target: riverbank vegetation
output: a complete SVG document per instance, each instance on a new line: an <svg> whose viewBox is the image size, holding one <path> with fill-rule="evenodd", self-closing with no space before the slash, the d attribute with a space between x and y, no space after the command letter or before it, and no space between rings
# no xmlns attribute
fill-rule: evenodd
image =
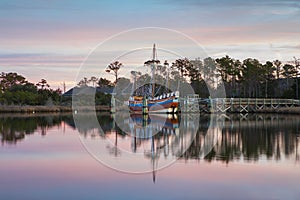
<svg viewBox="0 0 300 200"><path fill-rule="evenodd" d="M26 78L19 74L10 72L11 73L6 73L2 72L0 78L0 104L3 105L55 105L59 104L60 100L61 94L62 93L60 89L54 90L50 88L50 86L45 79L40 79L42 80L35 84L26 80Z"/></svg>
<svg viewBox="0 0 300 200"><path fill-rule="evenodd" d="M2 72L0 76L0 112L14 112L18 111L27 112L32 112L36 111L43 112L51 112L68 111L71 109L65 107L71 107L72 101L72 93L73 89L70 90L69 95L63 95L61 89L52 89L45 79L41 79L39 82L35 83L30 82L23 76L19 74L11 72L8 73ZM100 91L97 91L95 95L96 105L98 110L106 110L110 103L110 95ZM91 88L86 85L81 84L80 87L84 88L82 87ZM108 85L105 87L111 88L112 86Z"/></svg>

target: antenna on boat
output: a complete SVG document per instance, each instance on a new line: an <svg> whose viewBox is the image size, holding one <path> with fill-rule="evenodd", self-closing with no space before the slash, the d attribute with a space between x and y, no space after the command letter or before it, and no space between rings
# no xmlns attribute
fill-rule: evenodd
<svg viewBox="0 0 300 200"><path fill-rule="evenodd" d="M152 57L153 55L152 60L155 61L156 61L157 57L156 46L154 42L153 47L153 52Z"/></svg>

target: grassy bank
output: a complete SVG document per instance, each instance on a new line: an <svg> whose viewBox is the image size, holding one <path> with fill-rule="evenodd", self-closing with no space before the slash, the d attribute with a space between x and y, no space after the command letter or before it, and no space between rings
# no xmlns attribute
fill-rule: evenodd
<svg viewBox="0 0 300 200"><path fill-rule="evenodd" d="M0 106L0 113L49 113L68 112L72 112L72 107L70 106ZM110 107L108 106L96 106L96 111L110 111ZM90 107L84 107L84 106L79 109L79 110L84 111L89 111L91 110Z"/></svg>

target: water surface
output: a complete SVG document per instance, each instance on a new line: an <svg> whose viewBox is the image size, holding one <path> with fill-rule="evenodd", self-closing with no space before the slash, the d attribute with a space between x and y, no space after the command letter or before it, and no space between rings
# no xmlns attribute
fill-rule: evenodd
<svg viewBox="0 0 300 200"><path fill-rule="evenodd" d="M1 199L53 199L57 198L88 199L238 199L300 199L300 191L299 130L300 118L296 116L282 115L202 115L196 119L200 123L195 131L190 125L195 123L195 119L187 116L181 116L176 120L144 120L136 116L123 120L123 124L113 122L114 116L107 114L98 114L98 118L102 131L89 124L89 116L83 115L86 123L79 124L74 122L72 115L10 115L0 115L0 137L1 141L0 160L0 193ZM101 144L102 140L111 141L110 145L106 145L98 156L105 156L114 160L126 160L124 150L136 154L145 154L142 159L137 159L133 162L128 161L130 166L148 166L152 170L153 162L162 163L174 158L179 159L174 163L160 170L154 165L154 172L138 174L124 173L110 168L98 161L84 144ZM161 129L156 135L136 138L131 134L146 134L144 127ZM147 156L155 148L155 157ZM214 144L211 148L206 148L208 143Z"/></svg>

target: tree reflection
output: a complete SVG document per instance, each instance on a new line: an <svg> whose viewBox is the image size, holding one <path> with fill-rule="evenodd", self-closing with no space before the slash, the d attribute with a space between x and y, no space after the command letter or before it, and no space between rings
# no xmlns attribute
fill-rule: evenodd
<svg viewBox="0 0 300 200"><path fill-rule="evenodd" d="M279 160L283 158L290 158L291 156L295 156L296 160L299 160L298 151L298 146L299 140L297 139L298 129L300 118L295 116L275 115L248 115L245 119L245 116L231 115L227 118L225 118L225 123L220 138L210 153L206 155L205 160L209 161L218 160L228 163L234 160L257 161L262 158L265 158L271 160ZM205 131L200 130L195 140L184 156L185 159L195 158L199 158L198 152L201 147L201 135L205 135ZM200 123L202 127L206 127L208 116L204 116Z"/></svg>
<svg viewBox="0 0 300 200"><path fill-rule="evenodd" d="M19 141L23 140L24 139L26 135L33 134L35 131L40 130L41 135L46 135L47 129L56 126L60 125L60 124L62 120L62 116L58 115L37 116L21 115L11 116L10 114L9 116L5 115L1 115L0 118L0 132L1 140L2 144L6 143L7 144L15 144Z"/></svg>
<svg viewBox="0 0 300 200"><path fill-rule="evenodd" d="M294 159L298 162L300 157L299 148L300 139L299 130L300 117L296 116L282 115L249 115L245 116L237 115L220 116L201 115L199 122L199 128L193 141L187 150L178 148L174 151L174 146L170 142L174 136L173 144L184 145L183 137L186 132L184 129L190 128L192 119L186 118L185 126L182 121L179 121L179 133L178 137L174 137L176 131L172 128L173 134L166 134L170 132L166 127L152 138L163 157L174 156L174 155L186 160L193 159L199 160L203 154L203 149L205 146L205 139L210 129L211 123L215 123L212 118L223 120L222 129L219 130L220 136L211 150L205 155L204 159L209 162L216 160L227 163L237 160L242 160L248 162L254 162L263 159L279 161L285 159ZM89 137L94 138L99 136L100 138L109 137L114 138L114 143L108 149L112 156L122 156L118 150L118 144L127 138L125 137L132 137L130 146L133 153L138 153L147 139L136 137L140 130L133 130L129 121L121 116L120 123L115 123L113 116L108 113L97 114L98 126L94 126L89 115L78 116L83 123L75 124L72 114L61 115L57 114L51 115L47 114L43 115L0 115L0 135L2 144L15 144L23 139L28 135L37 132L42 135L46 135L49 128L66 124L75 129L85 137ZM132 131L131 135L125 134L124 129Z"/></svg>

